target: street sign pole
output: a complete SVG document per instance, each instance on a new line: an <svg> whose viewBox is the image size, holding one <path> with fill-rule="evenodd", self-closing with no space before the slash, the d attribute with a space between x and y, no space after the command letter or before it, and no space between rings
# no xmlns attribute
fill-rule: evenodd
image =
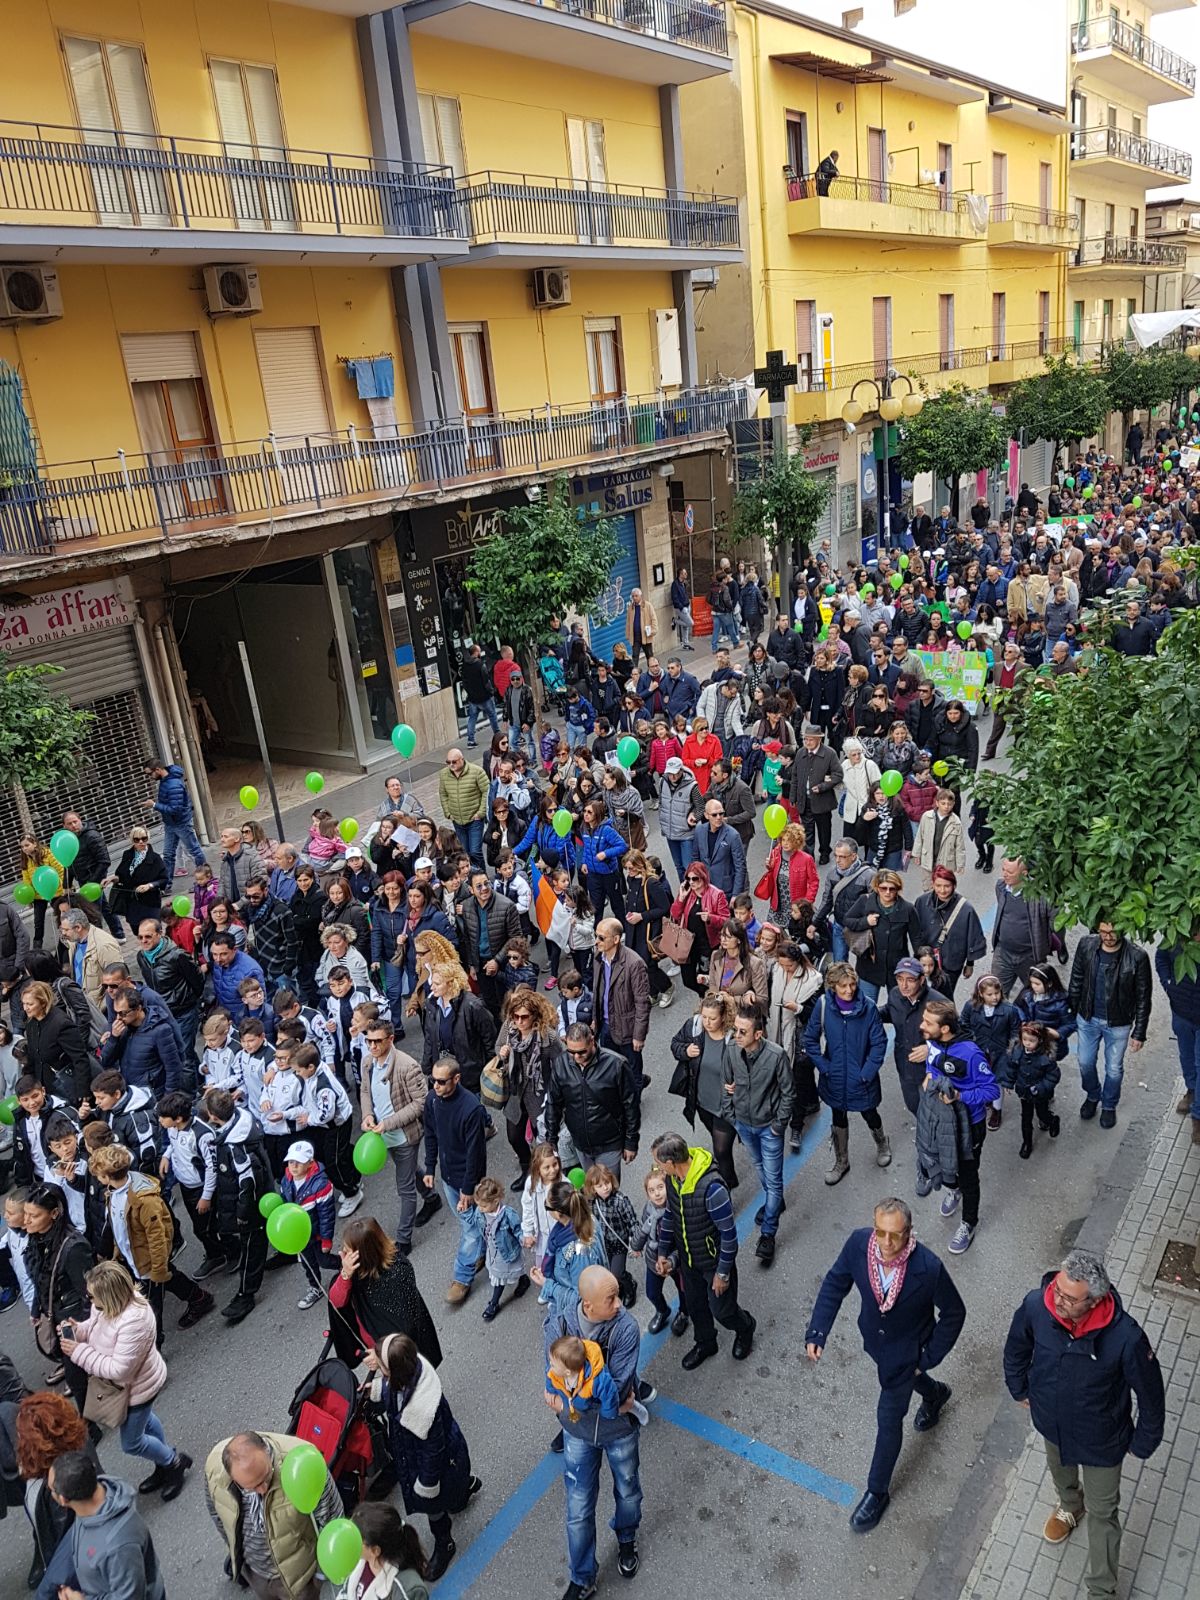
<svg viewBox="0 0 1200 1600"><path fill-rule="evenodd" d="M797 384L798 370L795 364L786 363L783 350L767 351L765 365L754 370L755 385L765 390L770 408L774 464L777 468L786 466L788 455L787 432L787 391ZM781 610L791 624L790 590L795 529L780 529L777 523L775 561L779 582L779 602Z"/></svg>

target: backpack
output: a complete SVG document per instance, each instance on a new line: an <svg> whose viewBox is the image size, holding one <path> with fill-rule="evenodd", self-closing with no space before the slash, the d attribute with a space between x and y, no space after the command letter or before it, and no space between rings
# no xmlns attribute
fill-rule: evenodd
<svg viewBox="0 0 1200 1600"><path fill-rule="evenodd" d="M54 992L69 1014L74 1016L89 1051L95 1052L99 1050L102 1038L110 1029L107 1018L74 980L64 975L53 982Z"/></svg>

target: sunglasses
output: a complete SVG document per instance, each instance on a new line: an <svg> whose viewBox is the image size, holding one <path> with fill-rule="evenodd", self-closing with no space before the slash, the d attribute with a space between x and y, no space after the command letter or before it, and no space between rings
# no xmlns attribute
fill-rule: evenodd
<svg viewBox="0 0 1200 1600"><path fill-rule="evenodd" d="M434 1085L444 1087L452 1084L457 1080L453 1077L439 1077L435 1075L431 1078Z"/></svg>

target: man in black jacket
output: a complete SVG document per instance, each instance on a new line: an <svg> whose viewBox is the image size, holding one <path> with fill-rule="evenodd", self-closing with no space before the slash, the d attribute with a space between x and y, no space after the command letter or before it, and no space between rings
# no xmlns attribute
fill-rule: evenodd
<svg viewBox="0 0 1200 1600"><path fill-rule="evenodd" d="M464 902L457 919L461 959L465 969L478 985L478 992L494 1018L499 1019L505 991L500 973L501 953L507 941L522 934L520 918L514 901L494 893L489 875L484 869L474 869L470 878L471 898Z"/></svg>
<svg viewBox="0 0 1200 1600"><path fill-rule="evenodd" d="M1042 1529L1046 1542L1059 1545L1071 1535L1086 1507L1089 1557L1086 1592L1096 1600L1117 1600L1121 1532L1118 1514L1122 1465L1126 1454L1148 1460L1162 1441L1165 1416L1164 1380L1144 1330L1124 1309L1100 1258L1077 1248L1069 1253L1058 1272L1045 1274L1040 1287L1030 1292L1014 1314L1004 1349L1004 1379L1013 1399L1030 1410L1033 1426L1041 1437L1059 1501ZM1132 1399L1139 1405L1135 1424Z"/></svg>
<svg viewBox="0 0 1200 1600"><path fill-rule="evenodd" d="M1115 1127L1126 1051L1139 1052L1145 1042L1152 1001L1152 976L1148 953L1119 934L1109 922L1100 922L1095 933L1083 937L1075 952L1068 988L1068 1004L1077 1017L1079 1069L1085 1096L1079 1115L1086 1121L1094 1117L1099 1106L1101 1128ZM1096 1067L1101 1041L1104 1046L1104 1081L1102 1087Z"/></svg>
<svg viewBox="0 0 1200 1600"><path fill-rule="evenodd" d="M244 897L237 909L249 929L250 949L266 976L268 998L280 987L295 989L299 956L299 936L291 910L287 903L269 893L268 878L261 873L247 879Z"/></svg>
<svg viewBox="0 0 1200 1600"><path fill-rule="evenodd" d="M886 1012L894 1030L894 1058L904 1102L909 1112L916 1116L922 1086L927 1070L926 1065L927 1043L921 1031L921 1018L927 1002L946 1000L946 995L930 987L920 962L914 957L906 956L896 963L894 984L888 991Z"/></svg>
<svg viewBox="0 0 1200 1600"><path fill-rule="evenodd" d="M75 860L67 870L67 881L70 886L91 883L102 884L110 871L111 859L109 850L100 831L93 825L86 822L77 811L70 810L63 815L63 828L77 834L79 849ZM101 898L98 905L109 931L118 938L124 938L124 930L120 919L114 915L106 898Z"/></svg>
<svg viewBox="0 0 1200 1600"><path fill-rule="evenodd" d="M480 714L487 716L494 734L500 733L492 679L480 646L473 642L468 649L461 670L461 682L466 702L467 730L467 748L476 748L476 726Z"/></svg>
<svg viewBox="0 0 1200 1600"><path fill-rule="evenodd" d="M147 917L140 924L138 930L139 950L137 960L144 984L161 996L179 1028L185 1053L197 1060L195 1045L199 1021L200 1003L204 988L204 978L194 960L180 947L165 936L162 921Z"/></svg>
<svg viewBox="0 0 1200 1600"><path fill-rule="evenodd" d="M18 987L20 970L30 947L29 932L16 906L5 901L0 907L0 987L6 996Z"/></svg>
<svg viewBox="0 0 1200 1600"><path fill-rule="evenodd" d="M592 1025L577 1022L566 1030L565 1052L555 1056L547 1086L546 1122L548 1143L557 1144L560 1128L565 1125L584 1169L599 1162L618 1172L621 1161L630 1162L636 1158L640 1129L640 1076L616 1050L598 1049Z"/></svg>

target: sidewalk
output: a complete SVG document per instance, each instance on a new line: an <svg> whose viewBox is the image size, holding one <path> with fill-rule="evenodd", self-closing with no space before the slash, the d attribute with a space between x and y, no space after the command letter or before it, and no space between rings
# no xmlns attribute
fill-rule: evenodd
<svg viewBox="0 0 1200 1600"><path fill-rule="evenodd" d="M1163 1443L1147 1463L1126 1457L1122 1488L1121 1597L1126 1600L1196 1600L1200 1585L1200 1302L1163 1289L1146 1287L1161 1258L1161 1233L1191 1241L1200 1233L1200 1152L1191 1145L1189 1119L1174 1112L1176 1086L1151 1148L1141 1181L1133 1188L1104 1258L1128 1311L1147 1329L1166 1384L1166 1429ZM1040 1439L1031 1431L964 1590L964 1600L1074 1600L1083 1593L1087 1543L1082 1530L1056 1548L1042 1540L1042 1526L1055 1501Z"/></svg>

